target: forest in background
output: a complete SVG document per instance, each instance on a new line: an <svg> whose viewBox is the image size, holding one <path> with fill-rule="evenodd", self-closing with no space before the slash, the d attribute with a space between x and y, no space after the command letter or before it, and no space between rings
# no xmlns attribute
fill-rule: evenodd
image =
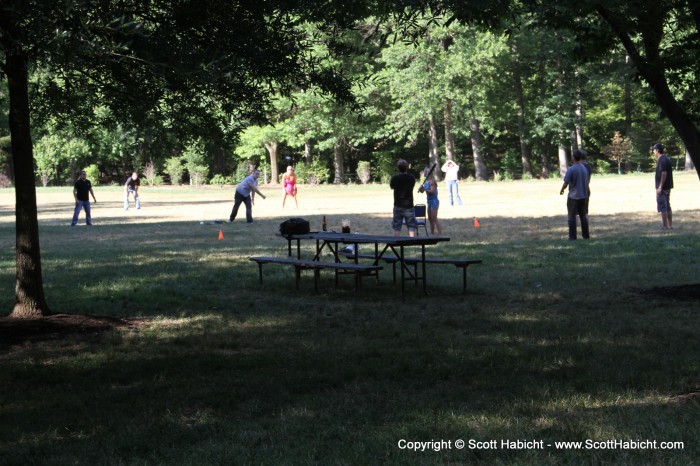
<svg viewBox="0 0 700 466"><path fill-rule="evenodd" d="M353 99L344 102L310 86L274 94L261 110L261 119L239 118L222 110L215 121L193 121L201 130L186 132L162 120L145 118L131 123L115 117L107 106L96 105L86 110L83 122L61 117L61 112L46 112L46 91L68 85L67 80L37 65L30 72L36 184L45 186L70 184L77 169L87 169L94 183L119 183L134 169L150 184L225 184L238 182L254 165L264 171L267 182L277 182L286 165L295 164L301 183L383 182L393 173L396 158L407 158L416 171L432 163L452 159L461 166L460 177L479 180L560 177L572 148L585 147L597 173L621 173L648 170L654 166L649 147L658 140L664 143L678 170L694 168L672 125L661 111L648 84L639 77L622 46L612 48L585 46L573 31L541 24L525 13L491 28L463 24L458 19L447 25L431 20L429 13L417 18L420 34L407 34L384 23L380 34L372 17L321 40L318 28L307 22L297 24L297 32L311 42L310 57L326 68L337 69L350 81ZM0 81L0 155L6 168L7 186L12 178L6 81ZM690 92L687 79L675 82L677 95ZM202 108L211 105L207 96L200 96ZM668 41L677 40L677 31L671 31Z"/></svg>

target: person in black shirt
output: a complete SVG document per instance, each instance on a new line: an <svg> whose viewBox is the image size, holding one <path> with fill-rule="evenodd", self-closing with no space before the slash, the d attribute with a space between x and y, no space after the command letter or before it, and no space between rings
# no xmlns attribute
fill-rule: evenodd
<svg viewBox="0 0 700 466"><path fill-rule="evenodd" d="M86 179L86 172L82 171L79 178L74 185L73 193L75 200L75 206L73 218L70 226L75 226L78 222L78 217L82 209L85 209L86 219L86 225L92 225L90 206L90 196L91 194L95 204L97 202L93 192L91 182Z"/></svg>
<svg viewBox="0 0 700 466"><path fill-rule="evenodd" d="M397 164L399 173L393 176L390 181L390 186L394 193L394 201L392 227L394 236L400 236L403 222L405 220L407 227L409 236L415 237L417 228L414 210L413 190L415 186L416 180L412 175L407 173L409 166L406 160L400 159Z"/></svg>
<svg viewBox="0 0 700 466"><path fill-rule="evenodd" d="M129 206L129 193L133 194L136 210L141 208L139 195L138 192L140 183L137 172L133 172L131 176L127 179L124 185L125 194L124 205L124 210L128 210Z"/></svg>
<svg viewBox="0 0 700 466"><path fill-rule="evenodd" d="M662 223L661 230L666 230L673 229L672 220L672 210L670 200L671 189L673 189L673 168L670 158L664 152L664 145L657 143L652 146L652 150L657 160L655 178L655 182L657 205L657 210L661 215Z"/></svg>

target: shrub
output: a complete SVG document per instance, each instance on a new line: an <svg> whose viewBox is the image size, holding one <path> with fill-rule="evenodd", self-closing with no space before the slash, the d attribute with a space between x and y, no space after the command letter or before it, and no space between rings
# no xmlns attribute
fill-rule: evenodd
<svg viewBox="0 0 700 466"><path fill-rule="evenodd" d="M234 184L233 179L232 177L223 175L224 174L215 174L209 182L212 185L219 185L221 186L227 184Z"/></svg>
<svg viewBox="0 0 700 466"><path fill-rule="evenodd" d="M605 175L610 173L611 167L611 163L607 161L603 160L597 160L596 163L596 174L601 175Z"/></svg>
<svg viewBox="0 0 700 466"><path fill-rule="evenodd" d="M321 184L326 182L330 176L330 170L318 160L314 160L310 165L301 164L295 165L295 172L299 181L302 183L311 184Z"/></svg>
<svg viewBox="0 0 700 466"><path fill-rule="evenodd" d="M87 166L84 170L86 174L86 178L90 181L93 186L99 185L100 171L96 164L92 164Z"/></svg>
<svg viewBox="0 0 700 466"><path fill-rule="evenodd" d="M0 188L9 188L13 185L9 177L4 173L0 173Z"/></svg>
<svg viewBox="0 0 700 466"><path fill-rule="evenodd" d="M364 184L368 183L371 177L370 162L366 161L359 161L356 172L359 180Z"/></svg>
<svg viewBox="0 0 700 466"><path fill-rule="evenodd" d="M149 186L158 186L163 184L163 180L162 176L157 175L156 167L151 159L145 166L143 170L143 177Z"/></svg>
<svg viewBox="0 0 700 466"><path fill-rule="evenodd" d="M180 157L172 157L165 160L165 165L164 169L165 173L169 175L171 179L171 184L175 184L179 185L181 183L183 172L184 174L184 168Z"/></svg>

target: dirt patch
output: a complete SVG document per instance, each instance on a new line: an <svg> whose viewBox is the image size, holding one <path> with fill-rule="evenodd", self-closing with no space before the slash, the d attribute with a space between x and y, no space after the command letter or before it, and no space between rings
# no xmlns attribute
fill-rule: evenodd
<svg viewBox="0 0 700 466"><path fill-rule="evenodd" d="M0 349L8 348L15 345L29 342L53 340L58 340L68 336L90 337L113 329L129 327L139 327L147 321L143 319L129 319L100 316L56 314L34 319L17 319L6 317L0 318Z"/></svg>
<svg viewBox="0 0 700 466"><path fill-rule="evenodd" d="M632 292L647 298L666 299L696 301L700 300L700 283L692 284L675 286L659 287L655 287L646 289L634 288L629 290Z"/></svg>

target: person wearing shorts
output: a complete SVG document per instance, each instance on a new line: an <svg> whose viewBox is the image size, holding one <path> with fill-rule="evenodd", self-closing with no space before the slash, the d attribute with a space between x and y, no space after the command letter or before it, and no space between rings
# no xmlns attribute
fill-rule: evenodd
<svg viewBox="0 0 700 466"><path fill-rule="evenodd" d="M441 225L438 219L438 211L439 207L438 190L437 184L434 178L429 178L430 168L426 167L424 171L424 176L426 177L426 181L420 189L421 192L425 192L427 197L426 201L427 205L428 220L430 225L431 234L435 235L435 230L437 229L438 236L442 234L442 230Z"/></svg>
<svg viewBox="0 0 700 466"><path fill-rule="evenodd" d="M672 164L670 159L664 152L664 145L657 143L652 146L652 150L657 159L657 163L655 175L655 181L657 209L661 216L662 221L661 230L668 230L673 229L672 222L672 211L670 203L670 194L673 187L673 183Z"/></svg>
<svg viewBox="0 0 700 466"><path fill-rule="evenodd" d="M401 158L397 163L397 168L399 173L393 176L390 181L390 186L394 193L394 201L392 225L393 235L400 236L403 223L406 222L409 237L416 236L417 227L414 210L413 190L415 186L416 180L412 175L408 173L408 162Z"/></svg>

